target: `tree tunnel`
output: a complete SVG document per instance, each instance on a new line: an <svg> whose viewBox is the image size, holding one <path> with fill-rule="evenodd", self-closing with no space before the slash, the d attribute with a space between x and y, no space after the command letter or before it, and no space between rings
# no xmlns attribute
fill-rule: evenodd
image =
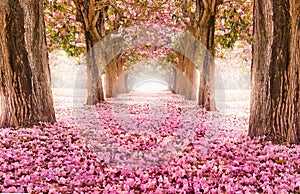
<svg viewBox="0 0 300 194"><path fill-rule="evenodd" d="M173 89L172 90L171 85L166 82L162 81L164 80L154 79L148 79L140 82L136 83L136 85L134 85L130 91L135 92L152 93L161 92L170 91L170 93Z"/></svg>
<svg viewBox="0 0 300 194"><path fill-rule="evenodd" d="M208 50L194 37L188 33L176 30L166 26L134 26L125 29L117 34L113 34L103 38L93 49L92 53L87 56L92 55L97 64L100 64L100 72L105 74L104 90L107 98L113 97L119 94L129 92L129 88L127 87L128 77L127 69L125 65L126 61L123 54L132 49L148 47L152 46L158 48L167 48L175 53L176 61L172 69L173 71L173 79L170 85L174 92L175 93L183 95L187 100L197 100L197 95L200 88L205 88L205 93L201 95L201 99L210 99L207 101L213 100L214 94L213 77L214 70L212 57ZM201 79L197 78L197 70L201 71ZM102 76L96 72L93 76ZM201 80L199 88L197 83ZM94 87L96 87L97 83L94 83ZM93 87L90 87L90 92ZM93 81L96 82L97 78Z"/></svg>
<svg viewBox="0 0 300 194"><path fill-rule="evenodd" d="M185 74L179 70L176 66L170 64L166 64L158 62L164 66L162 68L161 65L154 66L149 63L139 63L134 65L123 71L121 75L116 79L112 86L109 84L105 85L105 87L113 87L110 89L106 89L106 91L112 91L110 97L115 97L120 94L125 93L137 91L138 87L142 92L142 87L148 84L148 88L143 89L146 92L156 92L160 91L158 88L161 87L161 91L169 91L173 93L179 94L183 95L186 99L192 100L196 100L197 94L197 88L198 84L196 81L196 85L193 85ZM155 86L155 84L157 88L150 88ZM111 79L104 79L107 80L113 80ZM177 93L181 91L183 93Z"/></svg>

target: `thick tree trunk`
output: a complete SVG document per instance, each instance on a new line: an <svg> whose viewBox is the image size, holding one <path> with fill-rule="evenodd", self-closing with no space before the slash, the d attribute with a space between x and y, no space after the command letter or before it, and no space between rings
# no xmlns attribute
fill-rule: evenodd
<svg viewBox="0 0 300 194"><path fill-rule="evenodd" d="M88 87L88 91L87 104L90 105L94 105L100 102L105 100L103 90L101 75L101 71L99 65L99 52L101 52L97 46L98 41L95 41L91 34L88 32L85 33L87 52L87 69Z"/></svg>
<svg viewBox="0 0 300 194"><path fill-rule="evenodd" d="M214 98L215 90L214 75L215 77L214 69L215 71L214 64L214 43L215 21L215 17L214 13L216 13L216 7L214 7L215 12L210 15L207 20L208 21L202 21L204 22L195 33L196 37L199 37L200 42L206 47L207 51L208 52L205 52L204 60L202 69L201 69L199 89L198 98L198 104L202 107L209 111L215 111L216 109L215 99Z"/></svg>
<svg viewBox="0 0 300 194"><path fill-rule="evenodd" d="M186 0L183 0L182 9L184 16L190 18L190 22L187 27L188 31L203 45L199 47L206 47L205 48L209 51L204 53L198 53L196 52L194 57L197 57L197 55L205 54L203 60L203 65L200 69L200 81L198 99L198 104L203 107L210 111L216 110L216 107L214 97L214 65L213 61L214 53L214 42L215 20L215 16L218 5L222 4L224 0L196 0L196 8L195 12L188 11L191 6L190 1ZM200 51L203 52L203 48L200 48ZM196 75L196 71L194 74Z"/></svg>
<svg viewBox="0 0 300 194"><path fill-rule="evenodd" d="M196 67L194 63L186 56L184 55L184 51L181 53L177 53L178 58L178 62L176 70L175 81L175 93L183 95L186 99L191 100L196 100ZM184 45L188 45L190 44L186 44ZM184 48L182 49L186 49L188 48ZM194 51L190 51L188 52L192 52Z"/></svg>
<svg viewBox="0 0 300 194"><path fill-rule="evenodd" d="M106 76L105 85L106 96L107 98L116 97L118 94L125 93L126 88L125 90L126 83L124 83L125 79L122 78L126 78L121 76L123 72L123 66L125 62L125 60L121 57L117 40L113 40L109 41L113 44L117 46L113 46L106 52L108 52L106 56L109 56L106 60L107 65L105 67Z"/></svg>
<svg viewBox="0 0 300 194"><path fill-rule="evenodd" d="M300 102L299 98L300 88L300 23L300 2L296 0L263 0L265 1L255 0L254 9L254 31L253 50L252 73L252 84L251 107L249 135L252 137L265 135L269 139L279 143L287 142L292 143L300 143Z"/></svg>
<svg viewBox="0 0 300 194"><path fill-rule="evenodd" d="M110 47L112 45L103 45L103 42L101 42L107 35L117 31L120 25L121 13L116 9L116 17L112 28L108 29L105 28L105 22L108 16L107 13L110 7L116 8L113 1L103 1L87 0L85 1L74 1L76 8L77 12L76 14L77 20L83 24L83 29L85 33L86 42L87 44L88 60L87 70L88 74L88 95L87 104L92 105L105 100L104 95L101 76L103 72L99 65L107 65L107 60L105 64L101 64L103 59L103 55L107 54L110 55L111 53L104 52L108 49L102 46Z"/></svg>
<svg viewBox="0 0 300 194"><path fill-rule="evenodd" d="M105 82L105 92L106 90L105 96L108 98L115 97L120 94L127 93L128 91L127 85L126 76L127 75L123 74L123 68L125 61L121 56L122 55L119 55L109 62L105 69L106 73Z"/></svg>
<svg viewBox="0 0 300 194"><path fill-rule="evenodd" d="M91 1L80 1L75 3L77 11L77 15L76 16L78 21L82 23L85 34L86 45L87 53L87 72L88 90L87 105L94 105L100 102L105 100L104 95L101 76L102 73L100 67L100 59L99 57L101 50L98 45L99 41L106 35L106 31L104 25L104 20L105 22L107 7L100 10L96 10L96 6L95 1L89 0Z"/></svg>
<svg viewBox="0 0 300 194"><path fill-rule="evenodd" d="M196 70L197 70L195 65L190 59L186 58L184 58L185 70L185 75L187 79L187 80L190 84L190 86L188 87L186 87L185 92L187 96L187 99L192 100L197 100L196 92L197 90L196 86L197 86L196 74Z"/></svg>
<svg viewBox="0 0 300 194"><path fill-rule="evenodd" d="M105 81L105 85L106 97L109 98L113 97L113 92L115 85L116 82L118 78L117 60L118 59L114 58L106 65L105 69L106 77L105 75L106 80Z"/></svg>
<svg viewBox="0 0 300 194"><path fill-rule="evenodd" d="M50 73L48 59L48 55L45 40L45 31L42 4L42 1L36 0L27 0L21 1L17 0L9 3L6 7L0 6L0 96L0 127L15 126L30 126L34 124L38 124L40 121L45 122L55 122L55 117L50 80Z"/></svg>
<svg viewBox="0 0 300 194"><path fill-rule="evenodd" d="M123 57L119 56L117 62L117 85L113 92L113 97L119 94L128 93L127 80L127 73L123 71L125 70L123 68L125 63L125 59Z"/></svg>
<svg viewBox="0 0 300 194"><path fill-rule="evenodd" d="M175 85L174 89L176 94L179 94L184 95L184 84L183 86L184 80L183 81L184 71L184 55L180 53L177 53L178 58L178 62L175 70Z"/></svg>

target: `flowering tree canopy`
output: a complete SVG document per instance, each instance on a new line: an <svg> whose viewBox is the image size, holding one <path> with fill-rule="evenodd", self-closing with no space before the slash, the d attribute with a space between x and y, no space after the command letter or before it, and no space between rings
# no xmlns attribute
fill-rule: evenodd
<svg viewBox="0 0 300 194"><path fill-rule="evenodd" d="M112 32L121 28L125 28L134 25L151 25L155 24L166 25L175 28L185 30L191 23L191 19L188 15L183 13L182 2L177 0L144 1L97 1L98 5L107 6L107 12L105 18L105 29ZM77 13L75 3L80 3L80 1L72 0L44 0L44 9L46 25L47 41L48 47L50 51L57 49L62 49L72 56L77 56L85 51L85 44L84 33L80 22L80 18ZM218 10L217 14L215 38L215 43L223 48L231 48L237 40L245 40L250 43L252 39L252 12L253 0L237 0L235 1L227 1L222 4ZM193 13L196 11L196 2L187 0L186 9Z"/></svg>

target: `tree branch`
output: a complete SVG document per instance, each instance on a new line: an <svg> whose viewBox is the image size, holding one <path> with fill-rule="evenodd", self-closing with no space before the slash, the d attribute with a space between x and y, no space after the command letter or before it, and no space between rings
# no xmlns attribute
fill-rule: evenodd
<svg viewBox="0 0 300 194"><path fill-rule="evenodd" d="M85 30L88 31L89 29L89 22L87 16L85 12L85 10L84 6L80 3L76 3L75 5L76 5L77 12L78 10L81 15L83 20L84 27L85 25Z"/></svg>
<svg viewBox="0 0 300 194"><path fill-rule="evenodd" d="M216 6L218 6L224 3L224 0L216 0Z"/></svg>
<svg viewBox="0 0 300 194"><path fill-rule="evenodd" d="M95 14L95 0L90 0L89 3L88 15L88 19L91 23L92 22Z"/></svg>

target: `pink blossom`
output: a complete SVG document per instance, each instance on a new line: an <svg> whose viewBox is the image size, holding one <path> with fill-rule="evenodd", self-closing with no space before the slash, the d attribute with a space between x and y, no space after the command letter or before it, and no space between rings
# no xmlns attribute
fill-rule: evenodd
<svg viewBox="0 0 300 194"><path fill-rule="evenodd" d="M192 190L196 193L257 193L261 192L268 193L293 193L300 187L299 164L299 146L291 147L274 145L268 141L261 145L262 138L252 139L243 134L247 131L248 121L238 113L235 117L229 116L225 117L220 128L220 135L215 141L214 145L208 148L208 152L202 153L203 136L210 127L201 130L210 117L204 112L198 115L198 110L188 110L195 114L202 124L194 126L196 132L190 143L183 152L175 156L162 166L154 168L134 170L117 166L103 161L104 154L87 147L80 135L83 129L74 126L74 115L68 112L72 110L66 108L57 112L58 118L63 118L64 122L60 122L53 124L47 124L18 130L9 128L0 130L0 192L59 193L70 193L74 192L85 193L121 193L125 190L129 193L141 192L146 193L178 193ZM145 134L129 133L116 120L109 104L100 104L93 108L100 114L95 118L82 118L88 123L95 119L95 123L99 123L99 129L105 128L106 135L114 137L114 140L123 145L119 155L120 161L127 148L155 150L161 145L161 140L169 140L179 133L172 128L179 126L182 118L177 111L178 99L172 97L168 105L163 127L159 127L155 130ZM148 106L136 106L132 104L127 107L136 114L134 118L145 126L150 123L150 119ZM185 126L194 127L192 118ZM3 146L6 142L12 142L9 147ZM136 97L140 102L146 97ZM88 108L82 112L91 113ZM99 138L95 145L104 139ZM98 138L93 133L93 138ZM142 166L144 161L139 161ZM107 146L105 150L110 150Z"/></svg>
<svg viewBox="0 0 300 194"><path fill-rule="evenodd" d="M4 192L9 193L15 193L19 191L15 188L17 187L12 186L4 190Z"/></svg>

